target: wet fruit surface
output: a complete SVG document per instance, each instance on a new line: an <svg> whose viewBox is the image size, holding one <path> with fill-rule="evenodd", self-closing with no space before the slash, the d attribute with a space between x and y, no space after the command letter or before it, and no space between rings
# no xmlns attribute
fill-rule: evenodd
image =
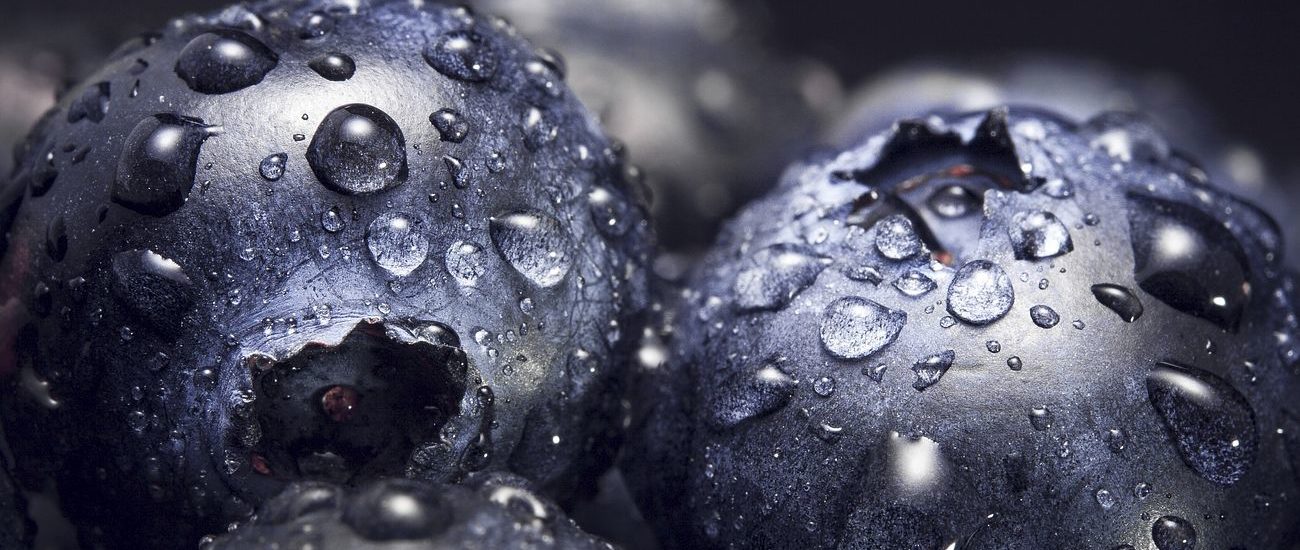
<svg viewBox="0 0 1300 550"><path fill-rule="evenodd" d="M1165 157L1158 137L1109 116L1081 126L1038 111L995 111L906 122L846 150L795 166L772 194L754 203L733 220L680 297L680 309L661 330L675 350L662 366L638 372L633 432L624 468L644 510L669 547L966 548L1281 548L1300 537L1300 472L1294 471L1294 416L1300 407L1293 283L1282 268L1277 227L1254 207L1204 184Z"/></svg>
<svg viewBox="0 0 1300 550"><path fill-rule="evenodd" d="M230 550L271 547L374 550L460 548L480 550L511 548L604 549L610 545L580 531L559 507L535 491L522 478L506 475L477 475L456 486L414 480L394 479L372 482L353 489L317 482L303 482L291 485L263 506L254 520L235 527L230 533L205 539L204 550Z"/></svg>
<svg viewBox="0 0 1300 550"><path fill-rule="evenodd" d="M561 61L523 41L506 21L466 9L411 2L267 2L182 18L123 49L63 99L32 133L12 184L4 189L5 244L0 283L0 372L8 381L3 416L20 483L27 489L57 488L84 546L182 548L240 518L296 480L360 485L377 478L409 476L449 484L476 472L514 471L530 480L538 494L566 503L598 478L611 461L617 439L621 366L641 334L651 246L643 189L556 72L538 95L539 60ZM400 535L424 533L439 523L415 518Z"/></svg>

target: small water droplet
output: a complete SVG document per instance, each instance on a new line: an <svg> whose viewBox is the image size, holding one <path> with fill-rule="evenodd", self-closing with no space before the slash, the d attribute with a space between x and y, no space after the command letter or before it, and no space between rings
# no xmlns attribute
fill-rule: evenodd
<svg viewBox="0 0 1300 550"><path fill-rule="evenodd" d="M403 133L394 120L377 108L362 104L348 104L333 110L322 120L308 148L306 156L309 164L320 182L334 191L345 194L369 194L401 185L407 178L407 160Z"/></svg>
<svg viewBox="0 0 1300 550"><path fill-rule="evenodd" d="M1109 449L1113 452L1118 454L1124 451L1128 444L1129 438L1127 432L1120 428L1116 428L1105 431L1104 439Z"/></svg>
<svg viewBox="0 0 1300 550"><path fill-rule="evenodd" d="M950 184L937 189L927 200L927 205L939 217L947 219L954 219L964 217L979 212L982 207L982 199L972 191L960 185Z"/></svg>
<svg viewBox="0 0 1300 550"><path fill-rule="evenodd" d="M1128 288L1118 285L1106 283L1092 285L1091 290L1095 298L1104 306L1118 314L1126 322L1132 322L1142 316L1143 308L1140 299Z"/></svg>
<svg viewBox="0 0 1300 550"><path fill-rule="evenodd" d="M962 321L977 325L987 324L1002 318L1010 309L1014 301L1014 291L1010 278L1000 266L987 260L974 260L966 264L956 273L949 287L947 298L947 310Z"/></svg>
<svg viewBox="0 0 1300 550"><path fill-rule="evenodd" d="M499 253L514 269L530 281L540 287L551 287L560 283L570 271L573 263L571 238L566 228L553 217L536 211L519 211L489 218L490 236Z"/></svg>
<svg viewBox="0 0 1300 550"><path fill-rule="evenodd" d="M1038 431L1044 431L1052 427L1054 421L1054 417L1052 412L1049 408L1042 406L1032 408L1029 414L1029 419L1034 429Z"/></svg>
<svg viewBox="0 0 1300 550"><path fill-rule="evenodd" d="M346 81L354 75L356 68L354 60L348 55L335 52L331 52L320 55L308 62L308 66L323 78L332 81Z"/></svg>
<svg viewBox="0 0 1300 550"><path fill-rule="evenodd" d="M468 82L480 82L488 80L495 74L498 64L498 54L495 47L482 36L475 32L458 30L442 34L424 49L423 56L427 63L441 74L451 78Z"/></svg>
<svg viewBox="0 0 1300 550"><path fill-rule="evenodd" d="M1152 540L1158 550L1195 550L1197 534L1192 524L1185 519L1175 516L1167 515L1156 520L1152 527Z"/></svg>
<svg viewBox="0 0 1300 550"><path fill-rule="evenodd" d="M627 202L619 195L602 186L594 186L587 196L589 212L596 227L602 234L608 237L619 237L625 234L632 224L632 219Z"/></svg>
<svg viewBox="0 0 1300 550"><path fill-rule="evenodd" d="M101 82L85 87L79 97L68 106L67 120L70 124L85 120L97 123L101 122L106 115L109 108L111 95L111 86L109 82Z"/></svg>
<svg viewBox="0 0 1300 550"><path fill-rule="evenodd" d="M1038 326L1042 328L1051 328L1055 326L1059 323L1060 319L1059 315L1051 308L1045 305L1036 305L1031 307L1030 314L1032 321Z"/></svg>
<svg viewBox="0 0 1300 550"><path fill-rule="evenodd" d="M925 295L937 288L937 284L929 277L920 271L914 270L909 270L894 281L893 285L900 292L905 295L913 298Z"/></svg>
<svg viewBox="0 0 1300 550"><path fill-rule="evenodd" d="M834 393L836 384L835 379L827 376L822 376L815 380L813 384L814 393L822 397L829 397Z"/></svg>
<svg viewBox="0 0 1300 550"><path fill-rule="evenodd" d="M1066 227L1054 214L1043 211L1028 211L1015 214L1008 229L1016 259L1040 259L1058 256L1073 251L1072 239Z"/></svg>
<svg viewBox="0 0 1300 550"><path fill-rule="evenodd" d="M955 359L955 353L952 349L937 354L929 356L915 363L912 368L916 376L912 387L918 391L923 391L927 388L937 383L952 365Z"/></svg>
<svg viewBox="0 0 1300 550"><path fill-rule="evenodd" d="M736 277L733 287L737 305L743 311L770 310L784 308L795 296L813 283L821 272L831 263L829 259L821 256L805 245L782 243L766 247L746 259Z"/></svg>
<svg viewBox="0 0 1300 550"><path fill-rule="evenodd" d="M445 255L445 266L448 272L461 284L468 286L474 286L480 277L486 273L485 259L481 245L461 240L452 244Z"/></svg>
<svg viewBox="0 0 1300 550"><path fill-rule="evenodd" d="M1023 361L1017 356L1012 356L1007 359L1007 364L1010 369L1014 371L1020 371L1023 367Z"/></svg>
<svg viewBox="0 0 1300 550"><path fill-rule="evenodd" d="M1133 495L1140 500L1144 500L1152 494L1153 490L1152 486L1148 483L1144 482L1139 482L1134 486Z"/></svg>
<svg viewBox="0 0 1300 550"><path fill-rule="evenodd" d="M222 94L237 91L259 83L278 63L278 57L260 41L245 33L233 30L217 30L201 34L192 39L182 50L177 59L174 71L192 90L207 94Z"/></svg>
<svg viewBox="0 0 1300 550"><path fill-rule="evenodd" d="M901 215L892 215L883 219L875 225L875 245L877 249L884 257L894 260L901 260L914 256L923 250L924 246L913 228L912 223L909 219Z"/></svg>
<svg viewBox="0 0 1300 550"><path fill-rule="evenodd" d="M986 349L991 353L999 353L1002 348L1001 344L996 340L990 340L986 342Z"/></svg>
<svg viewBox="0 0 1300 550"><path fill-rule="evenodd" d="M863 367L862 371L870 379L875 382L880 383L883 379L883 377L887 369L887 365L883 364L878 364L878 365L867 367Z"/></svg>
<svg viewBox="0 0 1300 550"><path fill-rule="evenodd" d="M869 356L893 342L907 321L905 312L890 309L865 298L852 296L838 299L829 304L823 314L820 333L822 345L832 356L842 359L861 359Z"/></svg>
<svg viewBox="0 0 1300 550"><path fill-rule="evenodd" d="M796 380L773 364L766 364L754 370L745 369L736 373L717 386L712 388L707 400L710 424L716 429L724 429L736 426L747 420L769 414L787 405L793 397L798 384Z"/></svg>
<svg viewBox="0 0 1300 550"><path fill-rule="evenodd" d="M1094 497L1099 506L1104 510L1111 510L1117 502L1116 498L1108 489L1100 488L1094 492Z"/></svg>
<svg viewBox="0 0 1300 550"><path fill-rule="evenodd" d="M390 273L398 277L408 275L422 265L427 255L429 245L427 236L423 233L423 222L417 217L402 213L386 213L375 219L369 226L366 236L367 247L375 263Z"/></svg>
<svg viewBox="0 0 1300 550"><path fill-rule="evenodd" d="M262 177L269 181L276 181L282 177L285 171L288 156L284 153L277 153L268 156L263 159L259 166L259 171Z"/></svg>
<svg viewBox="0 0 1300 550"><path fill-rule="evenodd" d="M440 140L445 142L460 143L464 140L468 133L469 129L468 123L458 111L450 108L442 108L430 114L429 120L439 134Z"/></svg>
<svg viewBox="0 0 1300 550"><path fill-rule="evenodd" d="M344 228L345 224L344 218L339 208L336 205L323 213L322 212L321 221L322 228L329 233L336 233L340 231Z"/></svg>

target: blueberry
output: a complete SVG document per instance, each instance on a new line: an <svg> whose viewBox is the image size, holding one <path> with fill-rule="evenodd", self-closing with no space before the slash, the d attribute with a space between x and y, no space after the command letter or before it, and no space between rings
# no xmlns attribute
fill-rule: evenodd
<svg viewBox="0 0 1300 550"><path fill-rule="evenodd" d="M560 508L530 487L522 478L505 475L476 475L458 485L445 485L419 480L389 478L373 481L351 490L327 484L301 482L288 486L284 492L267 502L253 519L235 527L230 533L205 538L205 550L227 550L270 547L374 550L456 548L479 549L549 547L571 549L606 549L610 545L583 532L566 517Z"/></svg>
<svg viewBox="0 0 1300 550"><path fill-rule="evenodd" d="M668 547L962 548L1281 547L1299 537L1300 506L1288 496L1300 489L1296 412L1300 410L1300 331L1293 300L1294 282L1282 266L1280 230L1261 210L1203 182L1131 119L1106 115L1080 125L1043 111L996 110L907 121L851 147L794 165L773 193L744 209L725 229L656 334L671 336L667 361L635 373L632 429L623 467L631 488ZM765 250L798 250L797 262ZM754 300L760 289L771 289L779 299ZM920 275L935 288L911 290Z"/></svg>
<svg viewBox="0 0 1300 550"><path fill-rule="evenodd" d="M162 32L124 47L62 100L29 135L12 182L0 190L0 273L0 375L9 381L1 409L18 481L29 491L55 484L84 546L181 548L245 515L295 481L355 485L383 477L408 476L453 483L475 472L513 471L534 483L539 494L568 505L609 467L618 438L623 365L642 329L652 242L641 183L628 178L621 154L558 77L549 83L556 94L536 94L537 60L554 57L525 43L505 21L466 9L407 2L360 2L351 10L326 1L252 3L175 21ZM394 536L426 535L447 525L433 516L393 522ZM357 515L343 515L357 533L378 536ZM324 494L294 505L313 510Z"/></svg>

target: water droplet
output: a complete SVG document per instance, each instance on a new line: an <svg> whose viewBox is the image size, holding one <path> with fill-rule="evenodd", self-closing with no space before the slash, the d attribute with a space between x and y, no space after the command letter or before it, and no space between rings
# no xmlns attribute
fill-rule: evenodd
<svg viewBox="0 0 1300 550"><path fill-rule="evenodd" d="M738 307L744 311L780 309L789 303L795 296L813 283L821 272L831 263L829 259L816 254L814 250L804 245L781 243L763 248L745 260L732 285Z"/></svg>
<svg viewBox="0 0 1300 550"><path fill-rule="evenodd" d="M1031 307L1030 314L1032 321L1038 326L1042 328L1051 328L1055 326L1059 323L1060 319L1059 315L1051 308L1045 305L1036 305Z"/></svg>
<svg viewBox="0 0 1300 550"><path fill-rule="evenodd" d="M972 191L960 185L950 184L937 189L927 200L927 205L935 214L942 218L949 219L961 218L979 212L982 206L982 198Z"/></svg>
<svg viewBox="0 0 1300 550"><path fill-rule="evenodd" d="M1134 487L1133 492L1134 496L1140 500L1143 500L1147 498L1152 494L1153 490L1152 486L1148 483L1144 482L1139 482Z"/></svg>
<svg viewBox="0 0 1300 550"><path fill-rule="evenodd" d="M955 351L947 350L938 354L929 356L915 363L912 367L916 377L913 383L914 390L922 391L937 383L952 365L955 359Z"/></svg>
<svg viewBox="0 0 1300 550"><path fill-rule="evenodd" d="M1029 414L1029 419L1034 429L1038 431L1044 431L1048 429L1053 425L1054 417L1050 409L1046 407L1041 406L1032 408Z"/></svg>
<svg viewBox="0 0 1300 550"><path fill-rule="evenodd" d="M427 63L441 74L454 79L470 82L481 82L489 79L496 73L498 62L498 54L494 46L477 33L469 31L451 31L441 35L424 49L423 56Z"/></svg>
<svg viewBox="0 0 1300 550"><path fill-rule="evenodd" d="M871 367L863 367L863 374L867 375L872 381L879 383L883 380L883 377L887 369L887 365L883 364L879 364Z"/></svg>
<svg viewBox="0 0 1300 550"><path fill-rule="evenodd" d="M485 259L480 245L462 240L452 244L445 255L445 266L448 272L461 284L469 286L475 285L480 277L486 273Z"/></svg>
<svg viewBox="0 0 1300 550"><path fill-rule="evenodd" d="M939 324L941 328L950 328L956 324L956 321L953 317L944 315L940 320Z"/></svg>
<svg viewBox="0 0 1300 550"><path fill-rule="evenodd" d="M201 34L192 39L182 50L177 59L174 71L192 90L207 94L223 94L239 90L259 83L278 63L278 56L261 42L245 33L233 30L218 30Z"/></svg>
<svg viewBox="0 0 1300 550"><path fill-rule="evenodd" d="M354 75L356 68L355 61L349 56L341 53L331 52L320 55L307 63L310 68L325 79L332 81L346 81Z"/></svg>
<svg viewBox="0 0 1300 550"><path fill-rule="evenodd" d="M1023 367L1023 361L1017 356L1008 357L1007 364L1010 369L1014 371L1020 371Z"/></svg>
<svg viewBox="0 0 1300 550"><path fill-rule="evenodd" d="M342 230L345 226L345 222L340 210L336 205L322 214L321 219L322 228L329 233L336 233Z"/></svg>
<svg viewBox="0 0 1300 550"><path fill-rule="evenodd" d="M873 285L877 285L883 280L883 276L876 267L868 265L859 265L857 266L845 266L842 270L843 274L850 279L857 281L865 282Z"/></svg>
<svg viewBox="0 0 1300 550"><path fill-rule="evenodd" d="M892 215L883 219L875 225L875 244L878 251L887 258L894 260L901 260L914 256L922 251L924 247L919 237L914 230L911 221L903 215Z"/></svg>
<svg viewBox="0 0 1300 550"><path fill-rule="evenodd" d="M56 262L61 262L66 255L68 248L68 242L65 218L61 215L57 215L51 220L47 226L45 234L45 250L50 259Z"/></svg>
<svg viewBox="0 0 1300 550"><path fill-rule="evenodd" d="M1164 422L1184 462L1194 471L1206 479L1221 485L1230 485L1242 478L1253 464L1258 444L1258 436L1254 412L1245 398L1226 381L1208 372L1191 367L1162 362L1148 375L1146 382L1150 401Z"/></svg>
<svg viewBox="0 0 1300 550"><path fill-rule="evenodd" d="M834 393L836 385L835 379L827 376L822 376L815 380L813 384L814 393L822 397L829 397Z"/></svg>
<svg viewBox="0 0 1300 550"><path fill-rule="evenodd" d="M134 313L165 334L173 334L179 329L180 322L196 299L196 290L194 284L177 263L150 250L128 250L114 255L111 262L113 281L111 289L115 297L124 304Z"/></svg>
<svg viewBox="0 0 1300 550"><path fill-rule="evenodd" d="M1113 284L1104 283L1091 286L1092 293L1101 304L1115 312L1126 322L1133 322L1143 314L1143 307L1138 297L1128 288Z"/></svg>
<svg viewBox="0 0 1300 550"><path fill-rule="evenodd" d="M79 97L68 106L67 122L71 124L84 120L88 120L95 124L101 122L106 115L110 104L111 92L111 86L109 82L101 82L85 87Z"/></svg>
<svg viewBox="0 0 1300 550"><path fill-rule="evenodd" d="M902 311L892 310L865 298L853 296L838 299L828 305L824 312L820 329L820 337L824 348L832 355L841 359L861 359L869 356L893 342L905 324L908 316Z"/></svg>
<svg viewBox="0 0 1300 550"><path fill-rule="evenodd" d="M1162 516L1152 525L1152 540L1158 550L1195 550L1197 535L1193 525L1188 521L1176 516Z"/></svg>
<svg viewBox="0 0 1300 550"><path fill-rule="evenodd" d="M439 134L441 142L461 143L467 135L469 130L469 125L458 111L448 108L442 108L430 114L429 120Z"/></svg>
<svg viewBox="0 0 1300 550"><path fill-rule="evenodd" d="M364 104L350 104L332 110L321 122L309 145L306 156L309 164L321 183L334 191L345 194L366 194L385 190L402 184L407 178L407 162L404 136L396 122L380 109Z"/></svg>
<svg viewBox="0 0 1300 550"><path fill-rule="evenodd" d="M1121 428L1109 429L1104 435L1104 439L1109 449L1113 452L1118 454L1124 451L1128 444L1129 438L1127 432Z"/></svg>
<svg viewBox="0 0 1300 550"><path fill-rule="evenodd" d="M1129 195L1129 211L1136 276L1141 289L1177 310L1210 321L1225 330L1235 331L1244 308L1250 297L1250 280L1244 253L1238 240L1222 225L1208 215L1193 207L1139 195Z"/></svg>
<svg viewBox="0 0 1300 550"><path fill-rule="evenodd" d="M904 295L915 298L927 294L937 288L937 284L929 277L920 271L914 270L909 270L894 281L893 285Z"/></svg>
<svg viewBox="0 0 1300 550"><path fill-rule="evenodd" d="M1094 492L1094 497L1099 506L1104 510L1109 510L1113 508L1117 502L1116 497L1108 490L1104 488L1099 488Z"/></svg>
<svg viewBox="0 0 1300 550"><path fill-rule="evenodd" d="M417 217L402 213L386 213L375 219L369 226L366 236L366 243L373 260L382 268L396 276L406 276L422 265L427 255L429 245L428 240L423 231L423 222Z"/></svg>
<svg viewBox="0 0 1300 550"><path fill-rule="evenodd" d="M947 310L962 321L972 324L981 325L990 323L1003 317L1010 309L1014 301L1014 292L1010 278L1000 266L987 260L974 260L964 265L955 275L949 287L947 298Z"/></svg>
<svg viewBox="0 0 1300 550"><path fill-rule="evenodd" d="M793 397L798 384L793 378L772 364L766 364L755 370L745 369L734 374L725 381L712 389L707 400L710 424L716 429L724 429L733 427L747 420L769 414L787 405Z"/></svg>
<svg viewBox="0 0 1300 550"><path fill-rule="evenodd" d="M1028 211L1015 214L1008 229L1016 259L1040 259L1058 256L1073 251L1072 239L1066 227L1054 214L1043 211Z"/></svg>
<svg viewBox="0 0 1300 550"><path fill-rule="evenodd" d="M320 11L314 11L306 15L298 27L298 37L304 40L318 38L322 37L332 32L336 26L336 22L334 18L328 14Z"/></svg>
<svg viewBox="0 0 1300 550"><path fill-rule="evenodd" d="M169 214L182 206L193 186L201 144L215 133L200 120L168 114L160 114L144 118L138 123L126 138L117 167L112 192L112 201L140 213L155 216Z"/></svg>
<svg viewBox="0 0 1300 550"><path fill-rule="evenodd" d="M268 156L263 159L259 166L259 171L262 177L269 181L276 181L282 177L285 171L288 156L284 153L277 153Z"/></svg>
<svg viewBox="0 0 1300 550"><path fill-rule="evenodd" d="M1068 181L1059 178L1055 178L1044 183L1041 188L1043 193L1050 197L1058 199L1068 198L1074 195L1074 186Z"/></svg>
<svg viewBox="0 0 1300 550"><path fill-rule="evenodd" d="M999 353L1002 348L1001 344L996 340L990 340L986 342L986 349L991 353Z"/></svg>
<svg viewBox="0 0 1300 550"><path fill-rule="evenodd" d="M590 215L597 229L604 235L610 237L619 237L625 234L632 224L632 220L627 202L615 193L602 186L594 186L587 196Z"/></svg>
<svg viewBox="0 0 1300 550"><path fill-rule="evenodd" d="M499 253L513 268L537 286L550 287L559 284L569 272L573 263L571 237L563 225L553 217L536 211L520 211L489 218L490 236Z"/></svg>
<svg viewBox="0 0 1300 550"><path fill-rule="evenodd" d="M459 189L465 189L469 187L470 181L470 171L465 168L464 164L459 158L449 155L444 155L442 160L455 187Z"/></svg>

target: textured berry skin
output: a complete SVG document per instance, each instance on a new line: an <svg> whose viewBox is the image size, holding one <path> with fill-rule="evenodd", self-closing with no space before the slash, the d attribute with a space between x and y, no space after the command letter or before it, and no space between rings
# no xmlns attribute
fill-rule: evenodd
<svg viewBox="0 0 1300 550"><path fill-rule="evenodd" d="M513 475L477 475L459 485L446 485L406 479L377 480L350 490L319 482L302 482L292 485L260 508L255 518L224 535L215 537L202 547L208 550L229 550L272 547L291 548L311 547L326 550L448 549L553 548L581 550L611 549L610 545L582 532L558 507L533 491L525 481Z"/></svg>
<svg viewBox="0 0 1300 550"><path fill-rule="evenodd" d="M644 509L670 547L965 548L1192 548L1287 548L1300 524L1300 408L1293 284L1281 269L1279 229L1259 210L1207 184L1196 169L1128 119L1108 115L1080 125L1040 111L999 111L905 122L856 146L790 167L775 192L751 205L730 223L681 296L680 307L664 327L675 353L663 366L641 369L625 472Z"/></svg>
<svg viewBox="0 0 1300 550"><path fill-rule="evenodd" d="M458 8L400 2L361 2L352 10L331 2L269 2L176 20L158 33L125 45L98 72L71 90L31 133L0 207L4 254L0 272L0 372L9 382L2 415L21 483L32 490L52 477L85 546L181 548L241 517L295 479L324 479L342 483L404 475L451 483L474 471L511 471L533 481L541 493L565 502L607 467L616 444L622 360L638 335L651 246L642 192L626 180L623 161L561 80L561 71L499 19Z"/></svg>

